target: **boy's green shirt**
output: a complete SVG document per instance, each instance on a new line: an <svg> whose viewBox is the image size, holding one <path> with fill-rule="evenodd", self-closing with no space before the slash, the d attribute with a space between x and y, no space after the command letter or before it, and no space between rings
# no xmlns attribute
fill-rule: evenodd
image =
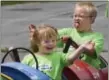
<svg viewBox="0 0 109 80"><path fill-rule="evenodd" d="M73 40L79 45L80 45L87 41L92 40L95 44L95 48L96 54L95 52L94 56L89 56L85 54L82 54L83 58L82 56L82 60L83 60L90 64L96 68L100 68L101 62L99 58L98 57L100 53L103 49L104 44L104 40L103 35L97 32L76 32L78 31L74 28L65 28L58 30L59 36L60 37L64 36L68 36L72 38L72 40ZM58 46L61 47L63 47L62 42L58 42ZM71 47L73 51L75 50Z"/></svg>
<svg viewBox="0 0 109 80"><path fill-rule="evenodd" d="M61 77L63 68L68 65L68 63L66 59L66 54L65 54L61 52L62 53L57 52L53 52L48 55L44 55L43 56L41 55L36 54L38 53L35 54L38 60L38 62L39 66L38 64L39 70L40 70L47 74L49 76L54 80L62 80ZM23 64L27 64L27 65L32 67L35 68L36 66L34 59L32 56L33 55L29 55L25 56L22 62Z"/></svg>

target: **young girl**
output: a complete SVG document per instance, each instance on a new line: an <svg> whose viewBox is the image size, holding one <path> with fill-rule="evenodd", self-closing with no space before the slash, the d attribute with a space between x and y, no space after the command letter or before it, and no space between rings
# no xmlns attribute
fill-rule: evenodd
<svg viewBox="0 0 109 80"><path fill-rule="evenodd" d="M88 44L89 45L91 45L91 41L87 42L83 44L76 50L71 54L67 56L62 52L58 52L54 51L55 47L56 47L57 39L58 34L56 29L50 25L46 24L42 24L38 26L37 26L36 30L34 26L30 26L29 28L31 33L32 38L31 36L31 42L32 46L34 47L33 43L34 45L35 43L35 46L37 49L35 49L36 51L35 50L35 54L38 60L39 66L39 70L44 72L54 80L61 80L61 77L62 71L64 67L69 65L73 63L76 58L86 49L88 49ZM27 64L27 65L32 67L35 68L35 64L36 65L34 60L32 56L33 55L28 55L26 56L25 56L22 62L22 63ZM86 45L87 47L85 47ZM34 51L34 49L33 47L33 49Z"/></svg>

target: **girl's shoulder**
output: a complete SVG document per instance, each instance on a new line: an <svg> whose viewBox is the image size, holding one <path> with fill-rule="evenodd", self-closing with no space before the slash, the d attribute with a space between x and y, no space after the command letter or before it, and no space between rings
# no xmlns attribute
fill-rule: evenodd
<svg viewBox="0 0 109 80"><path fill-rule="evenodd" d="M34 57L30 54L27 54L27 56L26 54L24 58L29 60L30 59Z"/></svg>

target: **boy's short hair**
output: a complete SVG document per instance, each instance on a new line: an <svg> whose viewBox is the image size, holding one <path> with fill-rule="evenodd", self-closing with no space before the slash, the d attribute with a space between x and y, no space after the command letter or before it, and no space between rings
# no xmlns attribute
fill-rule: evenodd
<svg viewBox="0 0 109 80"><path fill-rule="evenodd" d="M77 6L79 6L85 8L89 14L89 16L93 18L93 23L97 15L97 9L95 5L90 1L79 1L81 2L77 2L76 5Z"/></svg>

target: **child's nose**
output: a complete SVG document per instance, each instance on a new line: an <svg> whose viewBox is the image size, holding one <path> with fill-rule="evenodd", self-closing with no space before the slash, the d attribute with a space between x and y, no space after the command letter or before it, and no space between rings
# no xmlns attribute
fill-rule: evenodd
<svg viewBox="0 0 109 80"><path fill-rule="evenodd" d="M48 44L53 45L53 42L52 41Z"/></svg>
<svg viewBox="0 0 109 80"><path fill-rule="evenodd" d="M75 16L74 19L75 20L79 20L81 18L79 16Z"/></svg>
<svg viewBox="0 0 109 80"><path fill-rule="evenodd" d="M54 43L55 42L51 41L50 40L49 45L53 45Z"/></svg>

